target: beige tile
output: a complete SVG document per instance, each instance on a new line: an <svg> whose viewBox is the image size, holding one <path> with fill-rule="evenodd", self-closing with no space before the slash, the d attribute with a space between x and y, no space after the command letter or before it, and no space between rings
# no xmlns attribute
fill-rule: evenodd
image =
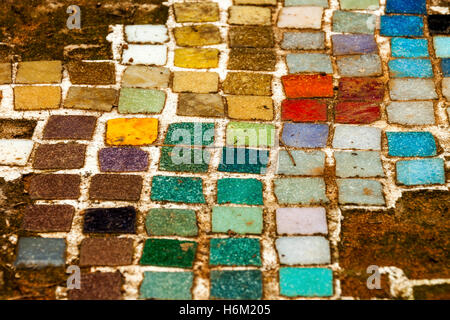
<svg viewBox="0 0 450 320"><path fill-rule="evenodd" d="M176 92L208 93L213 93L218 91L219 77L218 73L212 72L201 72L179 71L175 71L173 79L173 91Z"/></svg>

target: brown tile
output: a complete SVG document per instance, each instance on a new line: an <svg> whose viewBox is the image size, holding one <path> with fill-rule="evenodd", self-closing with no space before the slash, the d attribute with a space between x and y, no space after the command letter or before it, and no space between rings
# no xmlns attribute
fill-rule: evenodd
<svg viewBox="0 0 450 320"><path fill-rule="evenodd" d="M170 76L170 71L168 68L160 67L138 66L128 66L125 71L122 78L122 87L150 88L168 88L169 84Z"/></svg>
<svg viewBox="0 0 450 320"><path fill-rule="evenodd" d="M178 99L178 103L177 114L184 116L216 117L225 117L225 112L223 98L218 94L202 94L184 93L180 93Z"/></svg>
<svg viewBox="0 0 450 320"><path fill-rule="evenodd" d="M225 94L246 95L254 95L265 96L263 95L271 96L272 94L271 85L272 87L272 75L268 74L253 73L241 72L229 72L223 84L223 89Z"/></svg>
<svg viewBox="0 0 450 320"><path fill-rule="evenodd" d="M58 199L78 199L80 195L80 188L81 179L79 175L67 174L38 174L32 176L30 179L29 190L30 198L35 199L55 200Z"/></svg>
<svg viewBox="0 0 450 320"><path fill-rule="evenodd" d="M61 101L61 88L58 86L22 86L14 88L14 110L35 110L56 109L60 107Z"/></svg>
<svg viewBox="0 0 450 320"><path fill-rule="evenodd" d="M24 217L22 223L22 229L27 231L42 232L69 232L71 228L73 218L75 211L74 207L70 205L32 205L25 210Z"/></svg>
<svg viewBox="0 0 450 320"><path fill-rule="evenodd" d="M43 139L53 139L60 140L64 139L71 140L91 140L94 133L97 119L93 116L85 116L71 115L67 116L59 115L51 115L44 129Z"/></svg>
<svg viewBox="0 0 450 320"><path fill-rule="evenodd" d="M80 266L119 266L132 264L133 252L133 240L124 238L86 238L81 241L80 256Z"/></svg>
<svg viewBox="0 0 450 320"><path fill-rule="evenodd" d="M91 200L113 200L134 201L138 201L140 198L142 186L142 177L137 175L128 175L106 174L99 174L92 177L89 192L89 196Z"/></svg>
<svg viewBox="0 0 450 320"><path fill-rule="evenodd" d="M37 121L33 120L11 119L0 119L0 139L31 139L33 135L35 127L36 127Z"/></svg>
<svg viewBox="0 0 450 320"><path fill-rule="evenodd" d="M52 84L57 83L61 83L62 77L62 61L30 61L28 62L19 62L18 67L16 78L15 82L19 84L44 84L48 83Z"/></svg>
<svg viewBox="0 0 450 320"><path fill-rule="evenodd" d="M274 71L276 63L276 55L274 50L268 49L246 48L232 48L230 52L228 65L228 69L233 70L241 70L264 71Z"/></svg>
<svg viewBox="0 0 450 320"><path fill-rule="evenodd" d="M10 84L12 80L12 70L11 63L0 63L0 85L3 84Z"/></svg>
<svg viewBox="0 0 450 320"><path fill-rule="evenodd" d="M441 284L414 286L413 291L414 299L419 300L450 300L450 284L446 283Z"/></svg>
<svg viewBox="0 0 450 320"><path fill-rule="evenodd" d="M70 143L68 144L45 144L39 145L35 153L33 164L33 168L42 170L59 169L74 169L83 168L85 161L86 145Z"/></svg>
<svg viewBox="0 0 450 320"><path fill-rule="evenodd" d="M73 61L68 63L67 67L71 83L74 84L100 85L116 84L115 75L115 67L113 63L107 62L91 62Z"/></svg>
<svg viewBox="0 0 450 320"><path fill-rule="evenodd" d="M122 299L121 289L123 284L123 280L120 272L111 273L107 272L98 272L94 273L83 273L81 276L81 289L72 289L68 291L68 298L71 300L118 300Z"/></svg>
<svg viewBox="0 0 450 320"><path fill-rule="evenodd" d="M117 105L116 101L117 99L117 90L109 88L97 88L79 87L71 86L64 102L64 108L75 109L79 109L97 111L101 111L110 112L113 107Z"/></svg>
<svg viewBox="0 0 450 320"><path fill-rule="evenodd" d="M244 48L248 47L261 48L269 48L274 46L274 38L273 33L271 27L253 26L232 26L229 31L229 44L231 48Z"/></svg>

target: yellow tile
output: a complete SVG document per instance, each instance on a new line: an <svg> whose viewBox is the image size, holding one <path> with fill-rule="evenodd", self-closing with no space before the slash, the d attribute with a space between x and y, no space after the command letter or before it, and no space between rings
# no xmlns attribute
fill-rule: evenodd
<svg viewBox="0 0 450 320"><path fill-rule="evenodd" d="M174 34L176 41L177 45L185 47L197 47L211 45L220 44L222 41L219 28L213 25L207 24L202 25L186 26L178 27L174 29Z"/></svg>
<svg viewBox="0 0 450 320"><path fill-rule="evenodd" d="M183 22L211 22L218 21L220 17L219 14L219 7L217 3L208 2L204 3L195 2L193 3L174 3L174 10L176 21L180 23Z"/></svg>
<svg viewBox="0 0 450 320"><path fill-rule="evenodd" d="M61 88L58 86L20 86L14 88L14 110L35 110L52 109L56 109L60 107L61 101Z"/></svg>
<svg viewBox="0 0 450 320"><path fill-rule="evenodd" d="M158 120L154 118L120 118L107 121L106 136L106 144L111 145L147 145L152 143L157 139L158 133Z"/></svg>
<svg viewBox="0 0 450 320"><path fill-rule="evenodd" d="M213 93L218 91L219 77L218 73L212 72L204 72L182 71L175 71L173 79L173 91L176 92L208 93Z"/></svg>
<svg viewBox="0 0 450 320"><path fill-rule="evenodd" d="M227 96L228 112L228 116L233 119L250 120L273 120L273 103L271 97L259 96Z"/></svg>
<svg viewBox="0 0 450 320"><path fill-rule="evenodd" d="M183 49L176 49L175 52L174 62L175 66L185 68L193 68L197 69L210 68L214 68L218 67L219 57L219 50L210 48L204 49L188 48Z"/></svg>
<svg viewBox="0 0 450 320"><path fill-rule="evenodd" d="M62 77L62 61L30 61L28 62L19 62L18 67L16 79L16 83L23 84L53 83L61 83Z"/></svg>
<svg viewBox="0 0 450 320"><path fill-rule="evenodd" d="M228 24L249 25L271 25L272 21L271 20L271 9L266 7L244 6L231 6L229 10L229 17Z"/></svg>

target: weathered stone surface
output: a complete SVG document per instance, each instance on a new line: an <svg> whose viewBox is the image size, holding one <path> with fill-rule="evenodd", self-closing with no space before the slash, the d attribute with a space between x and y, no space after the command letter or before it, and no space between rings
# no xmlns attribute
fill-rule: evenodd
<svg viewBox="0 0 450 320"><path fill-rule="evenodd" d="M84 210L84 216L83 233L109 233L132 234L136 233L136 211L134 207L128 206L130 207L101 208L95 208Z"/></svg>
<svg viewBox="0 0 450 320"><path fill-rule="evenodd" d="M98 111L103 111L107 112L111 111L114 105L116 105L117 93L116 89L106 88L97 88L79 87L71 86L64 102L64 108L75 109L91 110Z"/></svg>
<svg viewBox="0 0 450 320"><path fill-rule="evenodd" d="M17 119L0 119L0 139L31 139L33 135L35 127L36 127L37 121L33 120Z"/></svg>
<svg viewBox="0 0 450 320"><path fill-rule="evenodd" d="M361 124L366 124L374 122L380 119L381 115L380 107L377 103L363 102L339 102L335 108L335 121L338 123Z"/></svg>
<svg viewBox="0 0 450 320"><path fill-rule="evenodd" d="M119 148L104 148L99 151L99 162L100 170L104 172L124 172L145 171L148 169L149 161L149 157L148 153L138 148L121 147Z"/></svg>
<svg viewBox="0 0 450 320"><path fill-rule="evenodd" d="M323 8L321 7L304 6L302 7L286 7L282 9L279 15L277 27L281 28L312 29L320 29L322 24Z"/></svg>
<svg viewBox="0 0 450 320"><path fill-rule="evenodd" d="M0 63L0 85L3 84L10 84L12 81L12 68L10 63Z"/></svg>
<svg viewBox="0 0 450 320"><path fill-rule="evenodd" d="M344 77L339 79L339 85L338 96L341 100L352 101L366 101L381 102L384 97L385 88L382 79L376 78L348 78Z"/></svg>
<svg viewBox="0 0 450 320"><path fill-rule="evenodd" d="M73 217L75 213L75 207L68 205L33 205L26 208L21 228L26 231L41 232L70 232Z"/></svg>
<svg viewBox="0 0 450 320"><path fill-rule="evenodd" d="M152 89L134 88L121 88L120 93L118 107L119 113L142 113L146 114L153 113L161 113L165 105L166 97L166 93L161 90Z"/></svg>
<svg viewBox="0 0 450 320"><path fill-rule="evenodd" d="M221 96L217 94L201 94L181 93L178 98L178 104L177 113L178 115L189 116L214 117L225 117L224 103Z"/></svg>
<svg viewBox="0 0 450 320"><path fill-rule="evenodd" d="M320 31L321 32L283 32L283 39L281 44L281 48L288 50L299 50L297 49L306 50L310 50L325 49L324 39L325 41L325 36L324 32Z"/></svg>
<svg viewBox="0 0 450 320"><path fill-rule="evenodd" d="M82 240L80 247L80 266L118 266L129 265L132 263L133 253L133 240L125 238L86 238Z"/></svg>
<svg viewBox="0 0 450 320"><path fill-rule="evenodd" d="M122 275L118 272L113 273L101 272L97 272L95 273L82 273L80 281L83 284L80 289L72 289L68 291L69 300L120 300L122 296L121 290L123 283Z"/></svg>

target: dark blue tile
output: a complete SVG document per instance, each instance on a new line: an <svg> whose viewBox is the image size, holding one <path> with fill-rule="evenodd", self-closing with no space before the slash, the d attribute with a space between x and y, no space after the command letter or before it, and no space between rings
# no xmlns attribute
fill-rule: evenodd
<svg viewBox="0 0 450 320"><path fill-rule="evenodd" d="M423 36L423 28L424 24L423 22L423 18L418 16L405 16L401 15L391 16L386 15L381 17L381 29L380 34L383 36L390 36L394 37L399 36Z"/></svg>
<svg viewBox="0 0 450 320"><path fill-rule="evenodd" d="M442 72L444 77L450 77L450 58L446 58L441 60L441 66Z"/></svg>
<svg viewBox="0 0 450 320"><path fill-rule="evenodd" d="M83 233L87 233L135 233L136 227L136 211L134 207L124 207L120 208L103 208L87 209L85 212Z"/></svg>
<svg viewBox="0 0 450 320"><path fill-rule="evenodd" d="M426 14L426 0L387 0L386 5L386 13L397 13L418 14Z"/></svg>

